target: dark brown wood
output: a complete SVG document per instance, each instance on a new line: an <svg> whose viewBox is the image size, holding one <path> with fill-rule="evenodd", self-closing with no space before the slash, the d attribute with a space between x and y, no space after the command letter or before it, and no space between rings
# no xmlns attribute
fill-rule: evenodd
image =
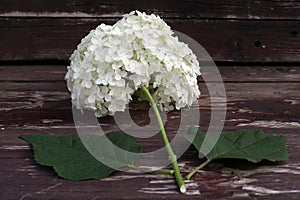
<svg viewBox="0 0 300 200"><path fill-rule="evenodd" d="M299 188L294 186L300 182L297 177L299 172L299 147L297 143L299 135L296 129L264 129L267 133L276 135L288 132L287 136L287 141L290 146L290 161L275 164L267 163L255 165L245 162L230 161L231 163L222 162L215 166L210 166L196 175L192 181L188 182L190 195L181 195L171 186L175 184L171 176L163 175L129 174L122 172L115 173L110 177L101 181L68 181L58 178L51 169L39 166L34 163L32 156L32 152L24 141L11 138L16 143L7 143L6 140L1 140L1 156L0 160L1 164L1 181L6 184L1 185L3 199L15 199L26 198L31 199L51 197L53 199L66 199L70 198L77 199L98 197L99 199L106 198L112 199L141 198L153 198L158 199L162 198L189 199L198 197L211 199L220 198L225 199L234 197L238 199L240 194L259 198L261 194L270 199L281 199L284 195L295 199L299 195L297 191ZM197 162L189 162L196 159L196 153L191 149L189 154L180 160L181 169L185 175ZM6 138L15 133L15 130L5 131ZM30 130L26 129L22 131L29 131L32 133L39 133L38 129L35 128ZM45 132L53 132L54 129L50 126ZM278 194L272 194L272 191L282 191ZM10 157L3 157L3 154L10 155ZM197 194L200 188L201 195ZM11 188L17 188L13 192ZM293 180L293 184L289 183Z"/></svg>
<svg viewBox="0 0 300 200"><path fill-rule="evenodd" d="M186 34L198 41L208 52L215 61L256 62L300 62L300 36L291 34L300 26L300 21L262 21L228 20L200 20L196 19L186 20L171 20L167 20L173 29ZM67 60L82 38L92 29L103 22L110 24L115 23L118 19L89 19L70 19L28 18L0 18L0 61L8 61L27 60L31 61L38 60Z"/></svg>
<svg viewBox="0 0 300 200"><path fill-rule="evenodd" d="M58 1L36 0L27 0L26 2L19 0L15 0L13 3L8 0L0 0L0 16L11 17L78 17L82 18L89 17L120 17L124 14L136 9L151 13L153 12L160 15L165 18L214 18L237 19L253 19L257 20L262 19L300 19L300 5L299 1L295 0L284 1L272 0L252 1L254 0L232 0L222 1L216 0L208 1L204 0L190 1L182 0L178 1L160 0L146 1L148 0L116 0L112 1L106 0L97 1L83 0L78 0L72 1L66 0Z"/></svg>
<svg viewBox="0 0 300 200"><path fill-rule="evenodd" d="M72 122L72 116L70 99L70 95L66 87L64 76L66 70L65 66L2 66L0 69L0 91L2 95L0 97L0 123L12 125L16 123L21 124L39 124L44 120L51 120L55 125L59 125ZM225 87L227 91L228 110L227 114L229 118L241 118L245 121L252 121L258 118L261 120L292 119L297 122L300 109L299 104L300 95L298 91L300 87L299 72L299 68L295 67L244 67L220 67L219 69L225 83ZM210 109L210 101L206 85L199 76L199 81L202 94L199 103L202 115L201 126L208 126ZM147 116L147 112L132 111L132 115L143 116L138 120L141 124ZM130 107L137 107L142 111L149 107L146 103L139 105L135 104ZM234 120L226 122L226 125L236 125L240 122ZM102 123L108 123L112 118L105 118Z"/></svg>
<svg viewBox="0 0 300 200"><path fill-rule="evenodd" d="M44 84L41 88L46 91L47 90L57 90L59 91L64 88L64 84L57 83L59 81L64 82L64 77L67 70L67 65L9 65L11 66L4 65L0 65L0 90L14 90L14 88L17 90L40 90L38 85L40 84ZM299 82L300 71L299 66L263 66L241 66L234 64L231 66L217 66L220 73L224 82L276 82ZM203 82L203 76L208 75L203 72L203 69L199 69L202 71L202 76L197 77L199 78L199 82ZM54 87L55 84L62 87L57 88ZM28 84L32 84L31 86L27 85ZM22 84L26 82L26 85Z"/></svg>
<svg viewBox="0 0 300 200"><path fill-rule="evenodd" d="M51 65L53 66L45 65L14 65L10 66L4 65L0 65L0 81L3 82L9 82L7 81L15 82L19 81L20 82L49 82L64 81L64 77L67 71L67 67L63 65ZM2 85L1 86L0 85L1 89L2 89L6 88ZM28 89L31 87L27 87Z"/></svg>
<svg viewBox="0 0 300 200"><path fill-rule="evenodd" d="M300 29L300 0L262 0L258 1L244 0L231 0L225 1L215 0L179 1L161 0L146 1L134 0L97 1L91 0L63 0L59 1L39 0L0 0L0 200L51 199L200 199L300 199L300 147L299 143L300 113ZM197 173L191 181L186 181L188 188L187 195L180 195L172 176L166 175L137 174L122 172L117 172L103 180L73 181L63 180L56 175L53 169L37 165L34 161L32 150L28 144L18 137L22 134L69 135L75 133L70 96L64 78L69 57L82 37L101 23L113 24L125 14L135 9L160 15L173 29L191 36L205 48L214 60L226 66L219 67L227 93L227 106L224 130L248 129L259 128L272 135L281 135L285 136L289 152L289 161L276 163L263 162L258 165L239 160L220 161L210 165ZM208 128L212 111L211 100L206 83L202 79L207 75L205 71L198 80L202 95L191 109L200 109L201 118L198 124L204 131ZM149 103L134 102L130 104L131 119L140 126L147 125L150 121L148 114ZM181 170L184 176L201 162L195 149L191 147L179 160ZM158 133L152 137L138 140L145 152L153 151L163 146L157 126L148 132ZM165 125L169 137L173 138L177 132L181 114L178 110L168 113ZM128 127L128 122L116 124L113 117L104 117L98 120L104 132L120 130L123 124ZM192 116L185 114L183 119L191 123ZM221 109L222 102L218 101L217 111ZM129 131L136 130L132 126Z"/></svg>
<svg viewBox="0 0 300 200"><path fill-rule="evenodd" d="M191 181L187 181L188 189L188 195L179 194L172 176L166 175L137 174L118 172L103 180L75 181L63 180L56 176L52 169L39 166L34 162L32 151L26 142L18 138L20 134L37 134L68 135L76 132L73 124L69 94L65 86L64 75L66 66L0 66L0 170L0 199L163 199L190 199L201 198L214 199L218 198L225 199L249 199L253 198L264 199L297 199L300 194L299 184L300 150L299 142L300 112L299 92L300 84L298 67L237 67L219 67L221 74L224 79L227 92L228 102L225 130L262 128L266 133L274 135L285 135L290 153L290 161L273 164L266 162L256 165L240 161L224 161L209 166L195 176ZM206 129L210 119L210 100L203 79L198 79L202 92L202 96L199 100L201 115L201 128ZM200 162L194 149L190 148L186 154L179 159L180 167L184 175ZM140 108L131 112L132 116L138 124L144 124L148 122L145 104L136 103L131 106ZM159 133L149 139L139 139L145 150L150 151L158 148L162 145ZM165 127L170 137L176 134L177 129L179 112L171 112ZM117 129L112 117L104 117L99 120L104 130L109 131ZM158 132L158 128L150 131Z"/></svg>

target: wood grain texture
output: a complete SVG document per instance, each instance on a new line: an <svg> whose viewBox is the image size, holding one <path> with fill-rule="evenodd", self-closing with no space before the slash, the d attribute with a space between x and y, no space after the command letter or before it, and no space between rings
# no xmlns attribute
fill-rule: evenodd
<svg viewBox="0 0 300 200"><path fill-rule="evenodd" d="M103 199L262 199L270 200L299 199L300 195L300 132L300 66L300 1L296 0L229 0L225 1L215 0L180 0L176 1L164 0L117 0L113 1L103 0L51 0L0 0L0 200L57 199L88 199L92 200ZM205 48L214 60L227 66L219 67L227 93L227 104L224 130L261 128L268 134L285 136L290 158L287 162L253 164L239 160L223 160L213 163L195 175L191 181L185 181L188 188L187 195L180 195L172 176L117 172L104 180L70 181L63 180L57 176L51 168L38 166L34 161L32 150L28 144L18 137L22 134L68 135L76 133L72 113L70 98L64 78L69 57L84 35L101 23L113 24L125 14L135 9L160 15L173 29L191 36ZM191 109L200 111L201 119L198 124L205 131L208 127L211 119L212 105L206 84L200 76L198 80L202 95ZM130 106L130 114L134 123L141 126L147 125L150 121L147 103L133 102ZM191 147L178 161L184 176L201 162L195 149ZM128 122L116 123L113 117L104 117L98 120L104 132L119 130L126 126L128 131L136 131L133 126L128 127ZM181 116L180 111L174 111L167 114L166 127L169 137L173 138L177 132ZM160 135L157 134L149 138L138 140L146 153L163 147ZM193 116L183 115L185 121L190 122ZM216 101L218 105L215 109L220 110L223 102ZM158 127L154 127L147 132L159 132Z"/></svg>
<svg viewBox="0 0 300 200"><path fill-rule="evenodd" d="M0 69L0 90L1 94L0 99L0 123L13 125L14 123L23 124L39 124L45 119L59 120L55 124L68 123L72 122L72 116L70 99L70 95L67 90L64 78L66 71L65 66L2 66ZM228 111L228 117L233 118L237 115L245 121L252 121L256 118L263 120L276 120L280 119L287 122L289 118L299 123L299 104L300 72L299 67L247 67L246 66L233 68L225 67L220 67L219 70L225 83L225 87L227 91ZM202 115L201 126L208 126L211 103L207 88L201 77L199 77L199 82L202 93L199 103ZM141 112L133 110L131 114L147 118L147 113L148 105L135 103L130 108L138 107ZM103 123L108 123L112 118L105 118ZM236 125L238 122L232 121L227 125ZM142 123L145 120L142 118L138 120ZM173 114L178 116L178 113Z"/></svg>
<svg viewBox="0 0 300 200"><path fill-rule="evenodd" d="M101 18L110 17L120 17L124 14L136 9L150 13L153 12L160 15L164 18L205 18L209 19L213 18L232 19L253 19L257 20L262 19L285 19L300 20L300 3L296 0L283 1L273 0L262 0L258 1L246 0L231 0L223 1L215 0L209 1L203 0L191 1L181 0L177 1L163 0L155 0L151 1L141 0L116 0L112 1L104 0L99 1L85 0L76 0L72 1L68 0L57 1L37 0L27 0L26 2L19 0L15 0L13 3L8 0L0 0L0 16L7 17L77 17L81 18L92 17L97 17Z"/></svg>
<svg viewBox="0 0 300 200"><path fill-rule="evenodd" d="M227 116L224 130L263 128L268 134L277 135L285 135L290 153L290 161L273 164L266 162L259 165L255 165L238 160L222 161L209 166L199 173L190 181L186 181L188 188L188 195L179 195L172 176L164 175L136 174L121 172L117 172L104 180L74 181L63 180L56 176L52 169L35 165L32 155L32 151L26 142L17 137L22 134L40 134L63 135L74 134L76 130L73 122L69 94L64 83L65 66L14 66L0 66L0 170L0 199L116 199L193 199L197 198L216 199L280 199L285 198L296 199L300 196L299 179L300 156L299 135L300 122L299 118L300 104L299 100L300 76L298 67L261 67L220 67L219 69L224 80L228 98ZM200 77L199 82L202 92L202 96L198 102L201 113L201 127L205 130L209 124L211 108L209 96L204 82ZM199 163L195 149L190 148L187 152L179 161L180 167L184 175ZM132 119L141 126L149 123L148 113L146 109L146 104L136 103L131 107L140 108L131 110ZM176 134L181 112L171 112L166 123L166 130L171 138ZM154 137L139 140L145 151L152 151L162 146L160 137L157 133ZM106 131L116 130L119 128L111 117L100 118L101 127ZM159 132L154 127L151 131ZM185 120L189 120L189 116L185 116Z"/></svg>
<svg viewBox="0 0 300 200"><path fill-rule="evenodd" d="M188 195L181 195L177 192L172 176L164 175L129 174L122 172L118 172L107 178L101 181L92 180L88 181L68 181L58 178L51 169L35 165L33 161L32 152L24 141L20 140L20 144L10 145L3 145L3 140L1 140L1 152L10 155L14 154L17 157L1 157L0 161L2 165L1 176L1 183L6 183L1 186L2 191L1 195L2 199L19 199L23 197L25 199L45 199L49 198L54 199L90 199L95 198L101 199L105 198L114 199L149 199L153 198L158 199L170 198L181 199L187 199L202 198L213 199L220 198L225 199L240 198L240 196L244 196L249 199L263 196L267 199L280 199L284 196L296 199L299 194L299 188L295 185L299 183L299 158L299 148L296 141L299 140L299 133L290 129L266 129L267 133L276 135L285 132L289 132L287 140L288 144L292 147L290 155L290 161L275 164L275 165L267 162L262 165L254 165L246 162L230 160L230 162L222 161L217 164L210 166L196 175L192 181L185 182L188 186ZM185 156L179 162L183 174L186 174L191 168L197 164L197 154L192 148L189 152L189 157ZM37 133L37 129L32 129L30 133ZM48 131L53 132L53 130L49 127ZM293 180L293 184L289 183Z"/></svg>
<svg viewBox="0 0 300 200"><path fill-rule="evenodd" d="M228 20L224 21L220 20L198 20L194 19L190 20L166 20L173 29L188 35L194 39L206 49L214 61L255 62L300 62L300 36L290 34L300 26L300 21L260 21ZM27 60L31 61L38 60L67 60L82 38L92 29L101 23L114 24L118 19L77 19L21 18L0 18L0 60L5 61L22 61Z"/></svg>
<svg viewBox="0 0 300 200"><path fill-rule="evenodd" d="M64 82L64 77L67 71L67 66L65 65L0 65L0 90L5 90L6 87L8 91L9 90L13 90L15 87L8 87L9 84L13 85L18 84L20 85L14 89L21 90L26 89L39 90L37 81L44 85L43 89L56 90L56 88L50 85L47 87L47 83L54 82L51 84L55 84L55 82L60 81ZM252 83L261 82L299 82L300 70L299 66L264 66L241 66L234 64L231 66L218 66L218 69L221 75L224 82L254 82ZM199 82L204 82L202 77L207 75L202 71L202 75L198 77ZM37 83L35 87L25 86L20 83L26 83L31 84ZM61 84L57 84L57 86Z"/></svg>

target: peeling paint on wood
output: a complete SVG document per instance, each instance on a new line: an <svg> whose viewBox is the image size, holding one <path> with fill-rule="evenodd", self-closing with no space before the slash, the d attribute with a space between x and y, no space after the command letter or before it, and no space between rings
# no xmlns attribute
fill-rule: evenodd
<svg viewBox="0 0 300 200"><path fill-rule="evenodd" d="M290 103L292 105L296 105L300 104L300 100L292 99L285 99L284 102Z"/></svg>
<svg viewBox="0 0 300 200"><path fill-rule="evenodd" d="M70 13L66 12L25 12L16 11L12 12L0 13L0 17L38 17L57 18L121 18L123 14L121 13L116 12L112 13L97 15L99 14L94 14L79 12L74 12Z"/></svg>
<svg viewBox="0 0 300 200"><path fill-rule="evenodd" d="M255 121L248 123L241 123L236 126L238 126L242 127L247 126L264 127L269 128L300 128L300 123L298 122L284 122L276 121L272 120L274 121Z"/></svg>
<svg viewBox="0 0 300 200"><path fill-rule="evenodd" d="M30 148L27 144L26 146L12 145L13 146L3 145L5 146L0 146L0 150L19 150L30 149Z"/></svg>
<svg viewBox="0 0 300 200"><path fill-rule="evenodd" d="M31 193L29 193L25 194L20 197L20 200L26 199L28 197L34 197L36 195L43 194L56 188L62 185L62 183L59 183L52 185L46 188L44 188L35 192ZM51 194L50 196L52 196Z"/></svg>
<svg viewBox="0 0 300 200"><path fill-rule="evenodd" d="M279 166L261 166L257 168L250 170L245 170L231 169L229 168L222 170L222 172L225 176L233 173L235 175L241 177L239 176L245 177L249 177L255 174L264 173L277 173L281 174L281 173L285 174L300 175L300 163L295 163L291 164L287 164Z"/></svg>
<svg viewBox="0 0 300 200"><path fill-rule="evenodd" d="M13 17L85 17L108 17L112 15L120 16L134 9L160 14L164 18L200 18L209 19L213 18L234 19L276 19L295 20L300 18L299 13L300 6L298 0L286 1L278 1L274 0L268 1L253 1L249 0L241 1L228 0L222 2L215 0L208 2L204 0L192 1L188 1L182 0L174 2L157 0L140 2L135 0L131 1L122 1L118 0L112 1L105 0L100 2L96 1L80 0L76 0L72 2L64 0L59 2L28 0L25 5L19 0L15 0L14 4L4 1L0 11L0 16Z"/></svg>
<svg viewBox="0 0 300 200"><path fill-rule="evenodd" d="M252 193L256 195L261 196L276 194L281 194L296 193L300 193L300 190L276 190L270 189L263 187L248 185L246 185L242 187L243 190L247 190L252 192Z"/></svg>

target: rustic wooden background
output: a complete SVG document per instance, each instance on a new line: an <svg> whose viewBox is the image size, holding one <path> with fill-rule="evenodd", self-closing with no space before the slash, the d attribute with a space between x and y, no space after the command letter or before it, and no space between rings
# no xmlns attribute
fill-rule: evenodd
<svg viewBox="0 0 300 200"><path fill-rule="evenodd" d="M300 199L300 132L300 67L300 0L229 0L225 1L217 0L180 0L176 1L156 0L151 1L129 0L124 1L62 0L58 1L52 0L0 0L0 153L0 199L135 199L160 199L167 198L182 199L203 198L214 199L218 198L225 199ZM114 24L122 15L135 9L158 14L174 29L193 37L207 50L218 66L225 83L228 100L227 116L224 130L233 130L239 128L262 128L265 132L275 135L283 134L286 138L290 154L290 161L273 164L265 162L261 166L239 161L222 162L210 166L196 175L192 181L187 182L188 195L180 195L174 185L173 178L167 175L158 176L138 174L115 173L112 177L102 180L80 181L65 181L56 176L51 169L38 166L34 163L32 152L27 143L17 138L21 133L62 135L75 133L71 110L70 97L65 85L64 77L69 56L84 35L101 23ZM199 101L201 113L201 125L204 129L208 126L210 117L210 99L204 82L200 78L199 83L203 94ZM192 147L188 153L179 160L181 168L184 174L199 163L196 153ZM146 150L154 149L161 145L159 135L145 141L140 141ZM133 112L133 116L139 124L147 123L146 109L142 106L140 110ZM101 119L107 130L116 129L111 117ZM177 123L171 120L167 124L167 130L171 136L175 134L174 128Z"/></svg>

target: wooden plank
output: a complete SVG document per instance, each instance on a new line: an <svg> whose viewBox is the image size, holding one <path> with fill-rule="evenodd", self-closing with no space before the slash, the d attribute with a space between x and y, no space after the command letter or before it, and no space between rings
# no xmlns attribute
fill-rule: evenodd
<svg viewBox="0 0 300 200"><path fill-rule="evenodd" d="M35 81L31 82L27 80L23 81L0 81L0 89L2 93L2 90L9 91L66 91L66 82L60 79L61 80L53 81L53 80L41 82L39 81ZM37 77L35 77L38 79L41 79Z"/></svg>
<svg viewBox="0 0 300 200"><path fill-rule="evenodd" d="M0 108L1 112L0 123L13 124L17 122L20 124L29 123L40 124L42 119L62 120L64 122L72 122L72 118L70 98L64 80L65 66L11 66L7 67L2 65L0 79L2 82L0 85L1 96L0 97ZM299 107L299 69L296 67L237 67L235 68L221 67L220 70L225 83L228 105L227 110L230 117L236 115L249 121L253 120L254 117L260 117L261 120L279 119L283 112L286 118L291 118L297 122L300 108ZM200 86L202 93L201 97L199 101L200 107L202 113L210 110L210 101L205 83L200 82ZM142 110L146 109L147 104L139 104L135 103L130 107L137 107ZM135 113L146 118L147 113ZM205 122L200 125L205 125L208 121L209 114L207 114ZM105 119L105 123L109 122ZM30 71L30 73L25 72Z"/></svg>
<svg viewBox="0 0 300 200"><path fill-rule="evenodd" d="M239 19L300 19L300 4L298 0L280 1L275 0L265 1L253 1L249 0L241 1L231 0L223 1L213 0L208 2L204 0L192 1L188 1L182 0L178 1L162 0L144 1L136 0L127 1L121 0L110 1L106 0L99 1L81 0L70 1L66 0L58 1L36 0L29 0L25 3L20 0L16 0L12 2L8 0L0 0L0 16L9 17L81 17L120 17L124 14L136 9L158 14L165 18L216 18Z"/></svg>
<svg viewBox="0 0 300 200"><path fill-rule="evenodd" d="M267 162L257 165L234 160L219 162L218 165L212 165L197 174L191 181L187 181L188 191L188 195L179 195L172 176L166 175L135 174L120 172L115 173L111 176L101 181L92 180L86 181L68 181L58 178L51 169L39 166L34 163L31 151L26 143L14 136L15 145L7 145L4 139L0 141L0 145L1 157L0 156L1 169L0 173L1 177L0 181L2 191L1 195L2 199L31 198L43 198L51 196L52 199L67 199L71 196L78 193L74 198L92 198L101 195L101 198L118 199L127 199L129 195L134 195L134 198L149 198L162 199L160 198L191 199L197 197L216 199L216 197L224 199L243 196L258 197L262 195L271 199L281 199L282 196L294 198L298 196L300 192L299 188L294 185L300 183L298 177L300 173L299 166L299 156L300 148L298 143L300 135L298 134L297 129L265 129L267 133L276 135L281 134L285 135L290 151L290 161L275 164L275 165ZM188 156L179 160L181 170L184 175L188 173L193 167L197 165L197 154L192 148L187 152ZM2 138L12 137L8 131ZM3 154L14 155L17 157L3 157ZM159 137L156 142L152 142L152 147L156 147ZM17 190L11 191L12 186ZM50 126L48 131L53 132ZM37 132L37 129L33 129L32 132Z"/></svg>
<svg viewBox="0 0 300 200"><path fill-rule="evenodd" d="M236 125L240 123L241 118L243 123L254 122L255 120L266 121L274 121L279 127L281 121L283 126L289 126L289 121L299 125L300 106L299 93L300 83L262 83L225 83L227 94L227 117L234 120L227 122L227 125ZM68 91L2 91L2 95L0 98L0 124L11 126L15 124L23 125L26 124L42 124L44 126L50 125L46 123L42 123L45 119L58 125L66 123L72 123L72 118L71 103ZM201 115L201 126L208 126L211 109L211 104L208 92L205 88L205 84L201 82L200 87L202 91L202 95L198 102ZM148 122L148 104L136 102L130 106L132 116L138 116L135 122L141 124ZM107 117L100 120L104 124L112 123L112 118ZM180 116L180 113L175 112L169 116ZM175 125L177 121L169 125Z"/></svg>
<svg viewBox="0 0 300 200"><path fill-rule="evenodd" d="M228 101L226 114L228 121L224 121L226 126L235 126L242 124L244 124L239 126L245 126L252 123L253 126L290 127L299 128L300 120L299 121L300 109L299 101L286 97L286 99L267 99L258 101L252 100L242 100ZM17 109L6 111L5 110L0 112L0 128L6 129L10 127L27 125L28 126L43 129L51 125L55 128L59 129L66 124L73 125L73 117L71 109L58 109L53 108L49 109L37 109L33 110L29 109ZM135 107L130 109L131 117L137 125L147 125L150 121L148 112L148 108L144 107L138 110L134 110ZM199 110L201 117L200 123L201 127L206 127L209 125L211 114L211 110L210 105L204 102L198 110ZM173 111L168 116L168 126L170 129L174 126L176 128L180 121L181 113ZM105 130L106 125L114 125L117 130L119 125L115 125L114 118L112 117L105 117L100 119L100 122ZM192 125L193 117L192 115L190 119L184 118L188 124L190 120ZM125 123L123 125L128 128ZM292 104L296 102L298 104Z"/></svg>
<svg viewBox="0 0 300 200"><path fill-rule="evenodd" d="M9 66L5 65L0 65L0 90L19 90L17 91L26 90L65 90L64 83L57 83L57 81L64 82L64 77L67 70L65 65L13 65ZM218 69L221 75L224 82L300 82L300 66L245 66L231 65L233 66L218 66ZM203 72L199 78L199 82L203 82L202 76L208 75ZM26 81L26 85L22 84Z"/></svg>
<svg viewBox="0 0 300 200"><path fill-rule="evenodd" d="M226 93L227 91L227 97L229 101L242 100L250 100L249 97L254 98L257 100L262 100L275 98L280 99L290 98L296 101L300 95L299 93L300 83L238 83L240 84L232 83L225 83ZM24 109L45 108L68 108L70 104L64 103L70 98L70 94L65 87L63 91L21 91L11 91L9 90L1 91L2 94L0 98L2 105L1 110L5 110L22 109L17 103L24 103ZM202 92L201 100L205 101L209 96L205 83L200 83L200 89ZM2 104L4 104L10 105L6 107ZM61 82L57 84L66 84ZM29 107L26 107L27 102ZM62 105L59 107L57 105Z"/></svg>
<svg viewBox="0 0 300 200"><path fill-rule="evenodd" d="M66 66L60 65L17 65L10 66L4 65L0 65L0 81L19 81L24 82L28 81L33 82L48 82L63 81L65 75L67 71Z"/></svg>
<svg viewBox="0 0 300 200"><path fill-rule="evenodd" d="M19 138L20 135L28 134L37 135L47 135L62 136L78 134L73 123L57 125L48 123L48 125L40 123L41 124L22 125L14 127L10 126L1 131L1 137L4 139L0 141L0 152L1 150L0 158L13 158L17 157L22 158L27 158L31 153L30 149L27 143ZM276 126L275 121L271 125L272 120L260 120L261 124L254 125L254 123L250 121L244 121L240 120L237 124L230 123L234 116L228 116L226 125L224 127L224 131L230 131L240 129L251 129L258 128L264 130L267 134L276 135L284 135L286 138L290 147L291 145L290 158L292 163L300 159L300 146L296 143L298 143L299 134L298 133L299 125L289 126L287 122L285 124L281 121L281 126ZM161 140L161 136L159 132L159 128L154 128L145 131L154 136L147 138L138 138L138 142L143 146L144 152L150 152L163 147L163 143ZM173 122L167 122L166 130L170 139L172 138L177 134L178 128L176 129ZM111 121L106 123L106 128L103 132L107 133L113 131L123 131L117 128ZM191 154L194 150L191 148L189 152L181 158L185 160L191 158ZM203 131L207 130L207 126L200 126ZM132 129L126 132L131 133ZM276 125L280 124L279 120ZM179 131L184 131L183 129Z"/></svg>
<svg viewBox="0 0 300 200"><path fill-rule="evenodd" d="M42 124L44 126L50 125L46 123L41 123L45 120L51 121L55 124L59 125L67 123L72 123L72 117L70 95L66 88L66 84L64 80L65 66L0 66L0 90L1 94L0 99L0 124L14 125L15 124ZM263 120L279 120L299 122L298 118L300 109L299 94L299 68L295 67L242 67L219 67L227 92L227 102L228 100L227 113L228 117L244 119L243 122L252 122L256 119ZM202 93L199 103L202 115L201 126L207 126L209 121L210 113L210 100L206 86L204 82L200 80L200 86ZM147 104L134 103L130 108L138 108L143 112L132 111L133 115L142 116L138 121L142 123L147 117L145 110L148 106ZM229 125L237 125L239 121L234 121L225 122ZM105 118L102 123L110 123L111 118Z"/></svg>
<svg viewBox="0 0 300 200"><path fill-rule="evenodd" d="M15 124L18 123L18 126L10 125L9 123L3 126L4 129L0 131L3 139L0 143L0 158L28 157L29 153L28 146L21 140L18 137L23 134L47 134L59 136L64 135L78 134L73 124L69 123L69 124L63 122L55 124L55 120L53 119L54 123L42 123L45 119L33 122L29 119L25 125L16 121ZM259 116L247 115L241 115L238 113L234 114L228 113L224 129L226 130L249 129L261 129L265 130L272 129L267 133L282 134L289 138L288 141L292 143L297 143L298 138L297 131L299 128L299 122L294 122L292 118L279 118L275 120L270 117L264 119ZM149 152L160 148L163 146L158 129L153 128L143 132L153 136L149 138L139 138L138 140L143 146L144 152ZM101 127L105 133L112 131L124 131L122 124L114 125L112 117L110 120L100 120ZM169 120L166 124L166 129L169 137L173 138L179 129L175 127L181 122ZM202 130L206 131L210 120L206 117L201 119L200 125ZM288 145L292 147L292 158L299 157L299 146L294 148L294 145ZM130 129L126 128L126 133L136 133L137 129ZM190 154L187 154L182 158L187 159L191 158ZM180 129L181 133L184 133L188 130ZM51 121L51 118L46 120ZM144 116L140 117L144 119ZM234 121L238 123L232 123ZM40 124L33 124L38 123Z"/></svg>
<svg viewBox="0 0 300 200"><path fill-rule="evenodd" d="M255 62L300 62L300 51L299 46L300 42L299 35L290 34L298 27L300 27L300 21L287 21L283 23L280 21L259 21L237 20L200 20L192 19L190 20L167 20L173 29L185 33L200 43L208 52L215 61ZM102 22L110 24L114 23L118 19L73 19L25 18L0 18L0 61L37 60L67 60L72 52L76 47L82 37Z"/></svg>
<svg viewBox="0 0 300 200"><path fill-rule="evenodd" d="M261 82L272 82L276 83L281 82L299 82L300 80L300 68L296 66L279 66L275 67L271 66L242 66L234 65L231 67L218 67L219 70L221 75L224 82L246 82L250 83Z"/></svg>

